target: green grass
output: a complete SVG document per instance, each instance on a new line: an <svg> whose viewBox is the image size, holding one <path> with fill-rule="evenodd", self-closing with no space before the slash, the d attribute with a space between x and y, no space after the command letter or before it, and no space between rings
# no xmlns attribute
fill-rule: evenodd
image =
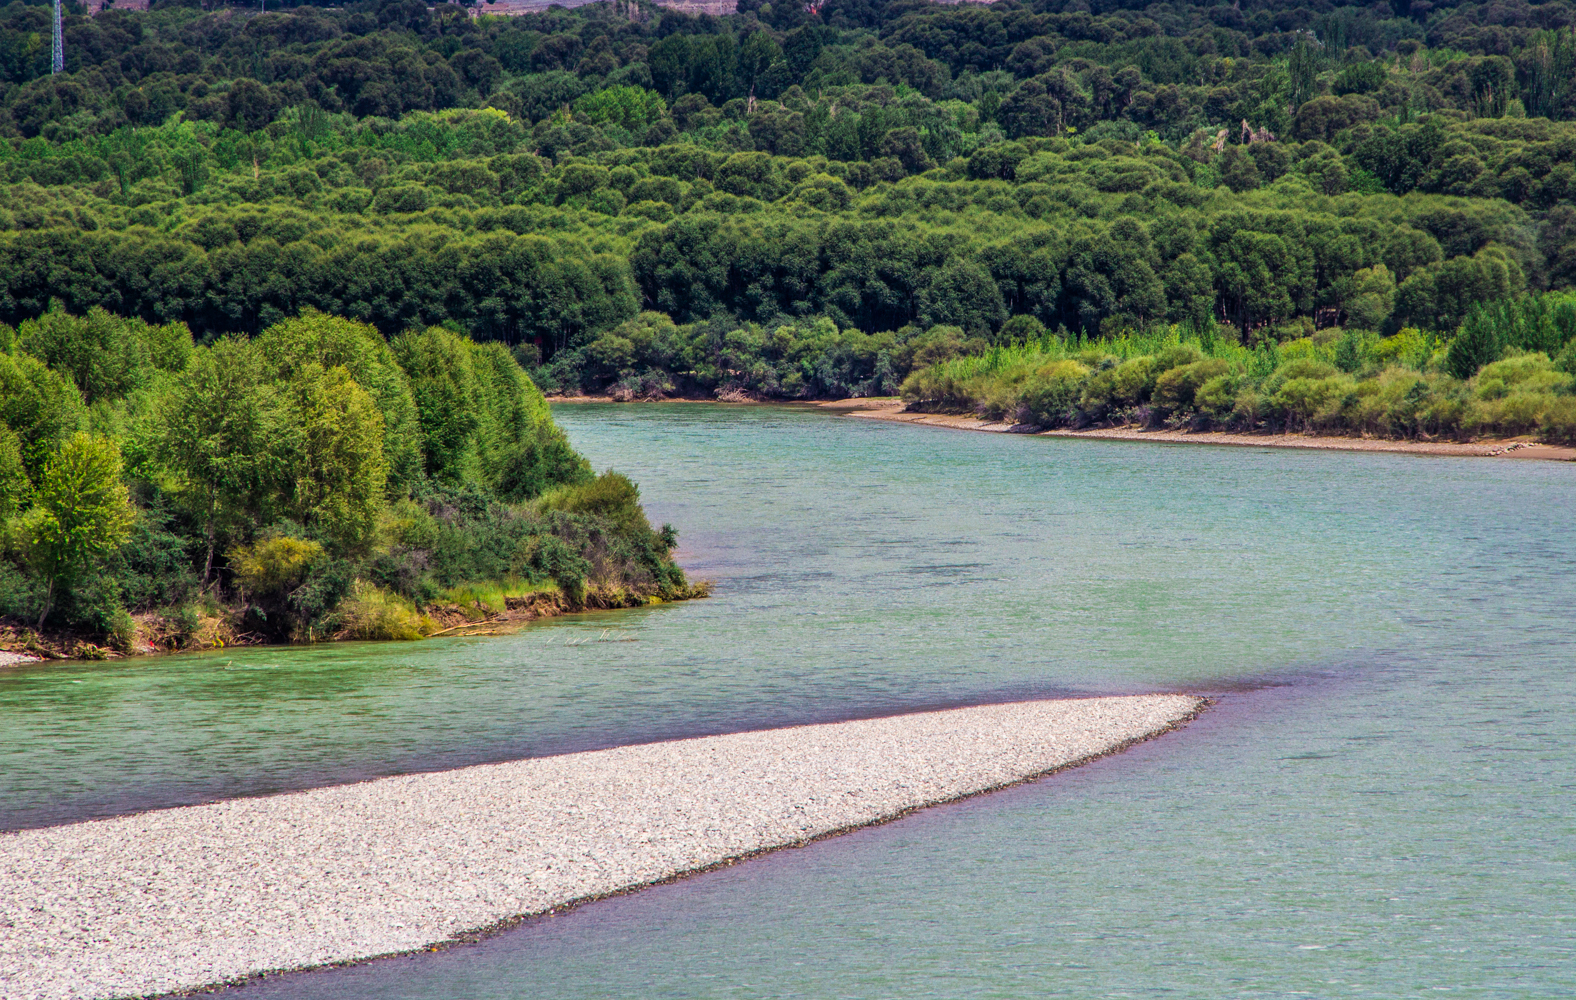
<svg viewBox="0 0 1576 1000"><path fill-rule="evenodd" d="M559 594L560 590L557 584L550 582L535 583L517 578L509 578L501 581L474 582L440 591L434 604L452 604L466 610L484 610L490 613L502 613L506 608L506 599L521 597L534 593Z"/></svg>

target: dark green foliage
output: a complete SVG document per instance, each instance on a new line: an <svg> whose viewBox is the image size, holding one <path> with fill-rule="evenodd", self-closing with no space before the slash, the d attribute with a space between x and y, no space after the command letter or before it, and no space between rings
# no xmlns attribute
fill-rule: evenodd
<svg viewBox="0 0 1576 1000"><path fill-rule="evenodd" d="M125 606L139 609L180 606L196 598L199 581L194 565L192 539L179 533L180 523L175 513L159 498L141 506L129 539L105 564L105 573L117 582L120 599Z"/></svg>
<svg viewBox="0 0 1576 1000"><path fill-rule="evenodd" d="M553 581L568 598L572 606L583 606L585 595L585 581L592 568L590 561L583 556L578 548L572 547L555 533L532 537L520 554L525 557L517 564L534 577Z"/></svg>
<svg viewBox="0 0 1576 1000"><path fill-rule="evenodd" d="M1576 342L1576 302L1545 296L1529 296L1521 299L1492 301L1476 306L1468 316L1450 346L1446 362L1448 370L1459 379L1471 378L1484 366L1500 359L1506 351L1541 352L1552 357L1558 356L1567 343Z"/></svg>

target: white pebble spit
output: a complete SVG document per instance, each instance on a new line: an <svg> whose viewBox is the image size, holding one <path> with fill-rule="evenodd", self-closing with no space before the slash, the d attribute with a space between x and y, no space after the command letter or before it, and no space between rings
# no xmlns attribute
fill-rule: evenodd
<svg viewBox="0 0 1576 1000"><path fill-rule="evenodd" d="M910 810L985 791L1087 760L1165 730L1196 713L1204 702L1192 696L1154 695L1002 704L675 741L420 774L0 835L0 996L12 1000L87 1000L154 995L245 978L260 972L304 968L419 949L515 918L666 879L758 852L893 818Z"/></svg>

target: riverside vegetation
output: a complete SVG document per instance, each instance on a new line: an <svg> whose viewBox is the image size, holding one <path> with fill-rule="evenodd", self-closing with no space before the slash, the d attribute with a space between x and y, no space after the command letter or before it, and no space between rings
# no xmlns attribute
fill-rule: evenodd
<svg viewBox="0 0 1576 1000"><path fill-rule="evenodd" d="M1334 329L1450 340L1474 306L1576 284L1576 10L1569 2L1307 5L1291 0L1128 7L1074 0L951 6L906 0L757 5L720 19L625 3L474 20L461 7L375 0L338 7L208 11L163 0L150 12L67 17L67 72L49 76L45 7L13 3L0 18L0 174L0 318L15 324L59 301L77 315L95 306L157 324L183 320L199 338L259 330L309 307L375 324L386 336L447 321L477 339L508 342L544 391L802 398L894 392L916 368L1028 338L1013 322L1033 320L1072 343L1166 329L1255 348Z"/></svg>
<svg viewBox="0 0 1576 1000"><path fill-rule="evenodd" d="M370 326L313 312L269 326L256 337L226 336L199 347L182 323L155 325L94 310L82 317L57 310L0 333L0 611L12 624L11 641L48 649L22 625L81 640L76 655L103 655L99 643L121 651L314 638L420 638L447 621L464 622L524 604L541 611L634 605L697 594L671 559L673 529L652 530L631 481L613 471L596 477L554 424L542 397L507 350L437 327L409 330L390 341Z"/></svg>
<svg viewBox="0 0 1576 1000"><path fill-rule="evenodd" d="M1264 339L1251 349L1209 331L1187 338L1179 329L1072 343L1031 330L1024 342L938 363L912 373L902 385L902 396L916 409L975 413L986 418L1043 427L1133 424L1202 430L1284 429L1292 431L1405 438L1537 435L1550 443L1576 442L1576 296L1565 292L1478 307L1469 314L1458 335L1448 340L1410 328L1385 339L1370 331L1331 329L1284 342Z"/></svg>
<svg viewBox="0 0 1576 1000"><path fill-rule="evenodd" d="M1571 440L1570 289L1576 280L1576 14L1569 0L1315 5L1286 0L1125 7L1102 0L1008 0L987 6L863 0L741 5L737 15L695 17L623 0L506 19L398 0L258 11L157 0L151 12L68 13L65 73L49 74L48 8L21 0L0 10L0 318L6 333L1 456L8 523L0 602L14 621L77 623L129 643L131 610L175 609L158 628L188 637L221 596L249 607L243 632L264 637L427 630L418 612L465 582L518 580L628 599L685 592L661 533L643 524L629 483L590 475L553 432L536 391L793 399L903 392L913 403L1053 424L1119 421L1406 435L1516 433Z"/></svg>

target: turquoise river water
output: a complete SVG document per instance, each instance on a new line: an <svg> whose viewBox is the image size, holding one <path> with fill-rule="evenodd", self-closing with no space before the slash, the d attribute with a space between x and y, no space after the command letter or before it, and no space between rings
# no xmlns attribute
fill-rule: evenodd
<svg viewBox="0 0 1576 1000"><path fill-rule="evenodd" d="M238 998L458 998L1357 997L1576 997L1576 467L1564 464L1035 438L910 427L789 408L588 404L555 409L578 449L639 481L651 516L679 528L681 563L718 586L708 601L544 622L513 636L421 643L248 650L106 664L0 670L0 829L47 825L116 812L646 740L1023 697L1175 690L1212 694L1218 705L1183 731L1053 778L527 924L474 946L252 983Z"/></svg>

